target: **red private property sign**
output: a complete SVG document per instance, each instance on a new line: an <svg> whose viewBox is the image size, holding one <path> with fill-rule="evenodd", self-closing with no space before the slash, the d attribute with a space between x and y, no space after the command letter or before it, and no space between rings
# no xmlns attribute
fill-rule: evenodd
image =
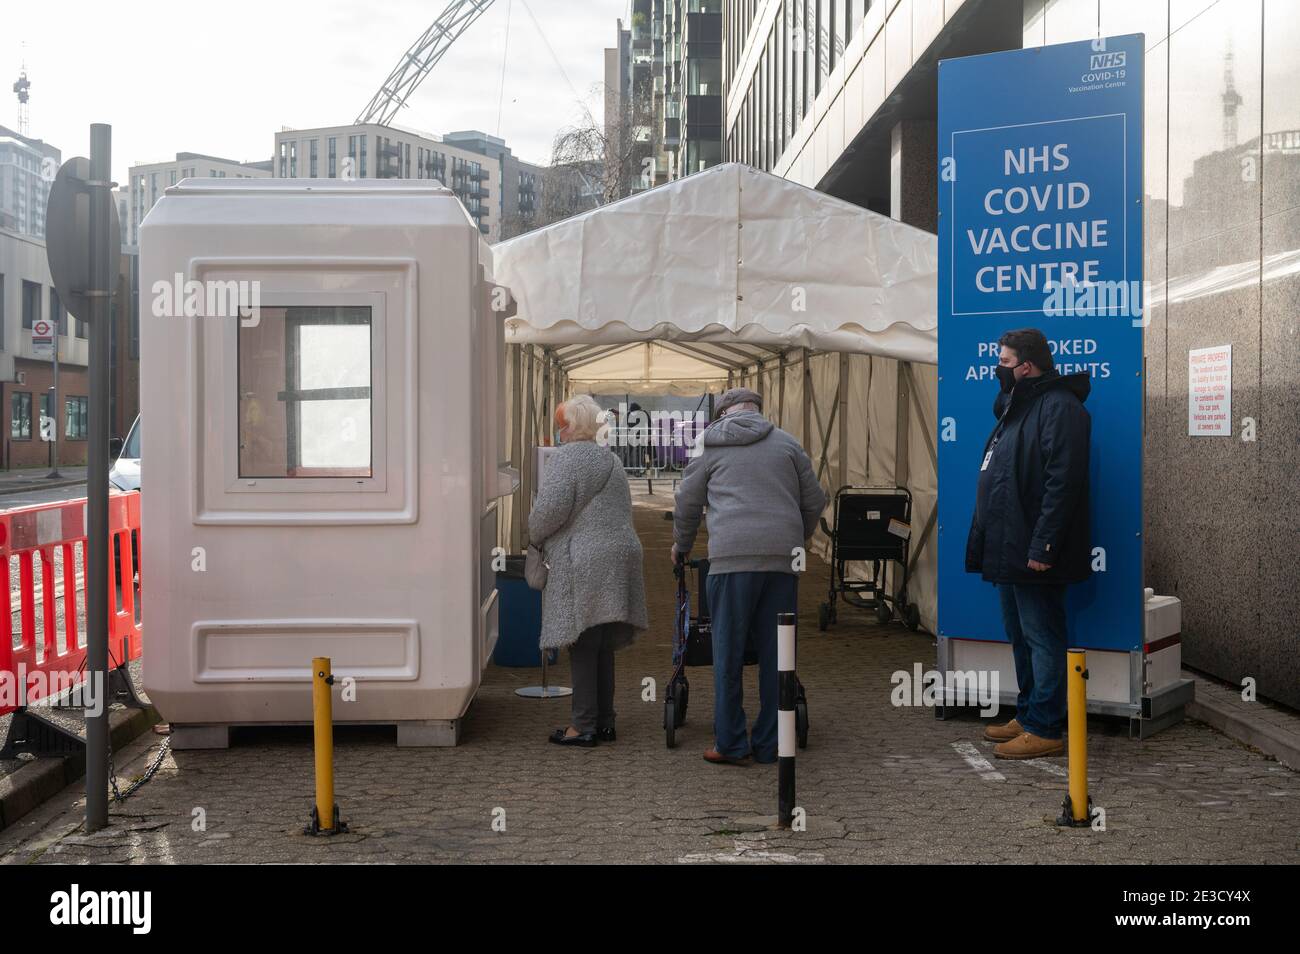
<svg viewBox="0 0 1300 954"><path fill-rule="evenodd" d="M1232 432L1231 409L1231 378L1232 366L1231 345L1189 350L1188 363L1188 436L1230 436Z"/></svg>

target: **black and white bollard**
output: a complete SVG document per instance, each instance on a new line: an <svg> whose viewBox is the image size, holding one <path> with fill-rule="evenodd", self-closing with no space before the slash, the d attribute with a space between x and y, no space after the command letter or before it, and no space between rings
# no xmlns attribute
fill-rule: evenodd
<svg viewBox="0 0 1300 954"><path fill-rule="evenodd" d="M791 827L795 806L795 759L797 747L797 730L796 707L798 692L798 682L796 672L796 615L792 613L778 614L777 642L778 696L778 820L780 827Z"/></svg>

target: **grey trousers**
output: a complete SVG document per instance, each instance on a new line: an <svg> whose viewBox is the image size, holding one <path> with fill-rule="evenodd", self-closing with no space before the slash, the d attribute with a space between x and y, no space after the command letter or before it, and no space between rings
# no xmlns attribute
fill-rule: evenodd
<svg viewBox="0 0 1300 954"><path fill-rule="evenodd" d="M570 647L572 687L572 725L580 734L594 734L598 729L613 728L615 723L615 713L613 705L614 681L614 652L612 643L618 624L602 624L583 631L577 642Z"/></svg>

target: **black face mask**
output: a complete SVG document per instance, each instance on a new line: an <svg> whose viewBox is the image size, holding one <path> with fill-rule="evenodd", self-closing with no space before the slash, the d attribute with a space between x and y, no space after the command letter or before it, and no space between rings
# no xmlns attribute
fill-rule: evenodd
<svg viewBox="0 0 1300 954"><path fill-rule="evenodd" d="M995 369L1000 385L1002 392L1007 393L1013 389L1016 383L1016 379L1014 373L1015 368L1019 366L1025 362L1021 362L1014 366L1003 366L999 365Z"/></svg>

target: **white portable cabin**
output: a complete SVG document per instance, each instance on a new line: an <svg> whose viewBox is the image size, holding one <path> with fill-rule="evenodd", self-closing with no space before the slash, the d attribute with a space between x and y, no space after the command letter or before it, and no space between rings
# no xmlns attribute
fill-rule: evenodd
<svg viewBox="0 0 1300 954"><path fill-rule="evenodd" d="M498 501L518 484L503 460L503 328L509 295L492 283L491 250L452 192L437 184L400 180L188 179L167 190L141 227L141 400L147 435L142 466L143 615L150 634L143 684L182 747L225 746L230 725L310 723L312 657L330 656L335 679L355 678L355 690L334 705L337 723L396 723L399 744L452 744L497 639L497 602L491 552L497 539ZM250 310L230 306L239 291Z"/></svg>

